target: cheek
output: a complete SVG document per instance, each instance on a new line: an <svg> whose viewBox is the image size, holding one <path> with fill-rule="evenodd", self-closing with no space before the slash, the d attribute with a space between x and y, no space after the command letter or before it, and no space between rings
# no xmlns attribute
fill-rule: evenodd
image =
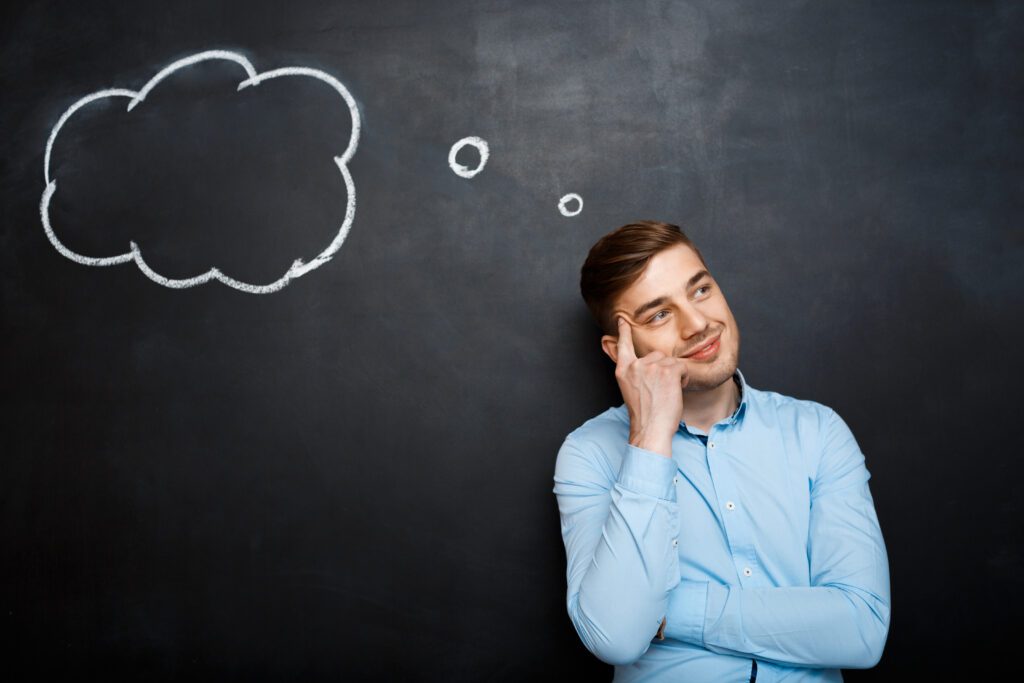
<svg viewBox="0 0 1024 683"><path fill-rule="evenodd" d="M660 328L645 335L642 343L645 349L645 354L653 351L658 350L669 356L674 355L680 350L680 342L675 330L665 325Z"/></svg>
<svg viewBox="0 0 1024 683"><path fill-rule="evenodd" d="M739 333L734 325L730 325L727 331L727 346L734 355L738 351L739 343Z"/></svg>

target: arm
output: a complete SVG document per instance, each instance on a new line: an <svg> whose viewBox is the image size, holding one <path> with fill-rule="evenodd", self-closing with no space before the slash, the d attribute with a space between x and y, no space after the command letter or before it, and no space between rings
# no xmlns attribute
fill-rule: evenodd
<svg viewBox="0 0 1024 683"><path fill-rule="evenodd" d="M702 646L716 653L748 656L789 665L828 668L870 668L879 661L887 638L890 618L890 590L887 554L868 485L870 475L865 466L864 457L847 425L833 410L827 412L822 458L811 491L810 525L808 543L810 586L749 588L707 582L681 581L670 597L665 635Z"/></svg>
<svg viewBox="0 0 1024 683"><path fill-rule="evenodd" d="M645 653L665 617L669 593L679 582L678 554L675 545L679 530L674 479L677 467L673 460L632 445L624 445L625 452L619 473L613 473L596 445L575 443L568 438L558 453L554 478L567 561L567 607L572 623L588 651L609 664L630 664Z"/></svg>

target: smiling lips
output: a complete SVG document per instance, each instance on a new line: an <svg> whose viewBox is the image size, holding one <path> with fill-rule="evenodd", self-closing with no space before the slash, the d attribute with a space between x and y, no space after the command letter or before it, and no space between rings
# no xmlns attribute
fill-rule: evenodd
<svg viewBox="0 0 1024 683"><path fill-rule="evenodd" d="M713 340L699 349L683 357L687 359L698 360L705 360L714 356L717 352L720 346L720 335Z"/></svg>

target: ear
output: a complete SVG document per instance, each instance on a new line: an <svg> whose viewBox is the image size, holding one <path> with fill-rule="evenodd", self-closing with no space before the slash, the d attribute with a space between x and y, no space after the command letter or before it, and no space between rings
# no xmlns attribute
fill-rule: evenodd
<svg viewBox="0 0 1024 683"><path fill-rule="evenodd" d="M618 338L617 336L605 335L601 339L601 346L604 353L611 359L613 363L617 364Z"/></svg>

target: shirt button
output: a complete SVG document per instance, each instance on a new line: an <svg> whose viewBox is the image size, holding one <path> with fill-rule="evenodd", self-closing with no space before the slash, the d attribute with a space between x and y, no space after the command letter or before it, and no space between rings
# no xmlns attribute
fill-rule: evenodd
<svg viewBox="0 0 1024 683"><path fill-rule="evenodd" d="M677 476L673 478L673 484L674 484L678 485L679 481L679 477Z"/></svg>
<svg viewBox="0 0 1024 683"><path fill-rule="evenodd" d="M752 575L752 571L749 567L745 567L743 570L744 575L748 577Z"/></svg>
<svg viewBox="0 0 1024 683"><path fill-rule="evenodd" d="M672 547L675 548L679 547L678 546L678 541L677 539L673 539L672 543Z"/></svg>
<svg viewBox="0 0 1024 683"><path fill-rule="evenodd" d="M708 448L714 449L715 447L715 443L713 442L709 442L708 446L710 447Z"/></svg>
<svg viewBox="0 0 1024 683"><path fill-rule="evenodd" d="M735 505L732 501L728 501L726 504L726 508L729 510L734 510L736 506Z"/></svg>

